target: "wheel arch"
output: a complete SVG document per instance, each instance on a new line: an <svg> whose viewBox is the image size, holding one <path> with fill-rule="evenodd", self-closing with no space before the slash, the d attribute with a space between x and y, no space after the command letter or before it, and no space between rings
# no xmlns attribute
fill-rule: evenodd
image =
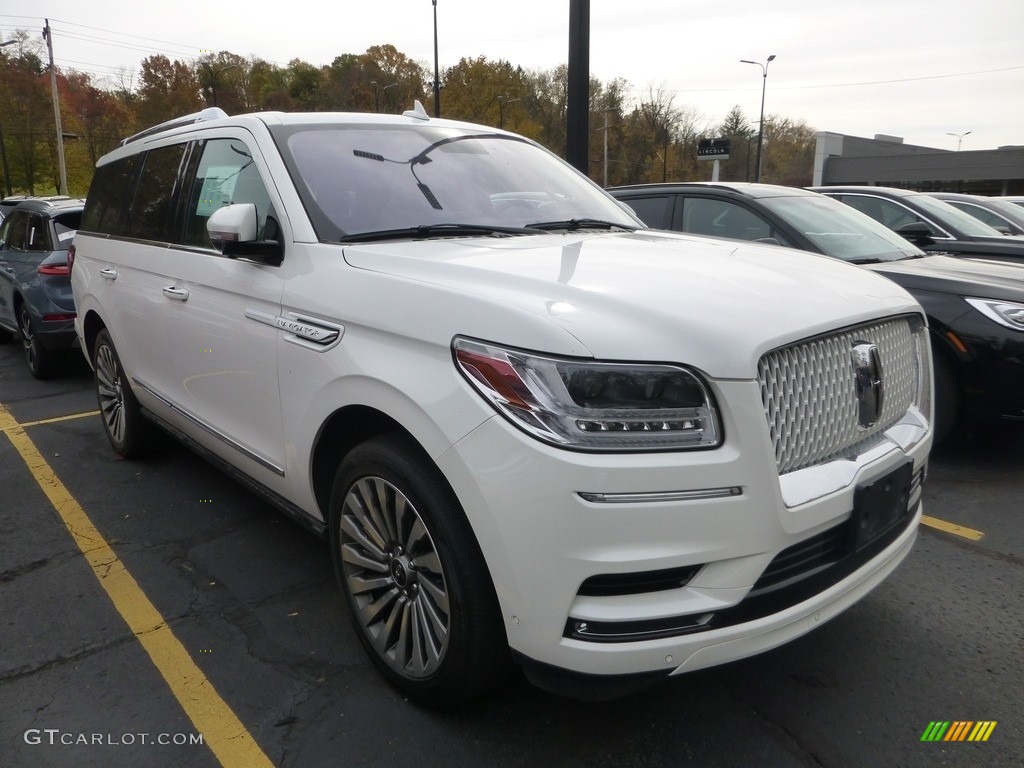
<svg viewBox="0 0 1024 768"><path fill-rule="evenodd" d="M83 345L83 349L88 359L91 361L93 349L96 338L100 331L107 327L97 312L90 310L86 313L82 322L83 336L82 341Z"/></svg>
<svg viewBox="0 0 1024 768"><path fill-rule="evenodd" d="M368 405L355 404L342 407L332 413L321 426L316 437L310 457L310 478L316 503L326 521L329 515L330 498L335 472L346 455L359 444L379 435L395 432L403 434L426 454L425 450L412 434L396 420L382 411Z"/></svg>

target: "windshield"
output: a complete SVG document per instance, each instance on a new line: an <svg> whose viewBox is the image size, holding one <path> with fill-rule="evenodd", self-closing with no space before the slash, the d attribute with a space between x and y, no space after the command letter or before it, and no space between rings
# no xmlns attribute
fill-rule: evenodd
<svg viewBox="0 0 1024 768"><path fill-rule="evenodd" d="M520 234L531 232L533 227L552 222L598 221L632 229L641 226L616 201L557 157L522 138L496 133L480 133L457 127L390 125L316 125L282 129L284 156L321 241L338 242L347 238L372 239L372 234L460 225L453 233L469 232L476 227Z"/></svg>
<svg viewBox="0 0 1024 768"><path fill-rule="evenodd" d="M994 228L944 201L927 195L922 194L913 196L913 202L938 222L955 228L968 237L987 237L1002 238L1003 234Z"/></svg>
<svg viewBox="0 0 1024 768"><path fill-rule="evenodd" d="M807 237L823 254L852 262L891 261L924 254L921 250L888 228L850 206L823 195L766 197L759 200L763 205Z"/></svg>

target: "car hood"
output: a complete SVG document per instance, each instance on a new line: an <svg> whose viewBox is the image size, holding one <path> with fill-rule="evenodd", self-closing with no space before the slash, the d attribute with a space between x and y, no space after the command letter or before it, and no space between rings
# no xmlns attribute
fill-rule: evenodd
<svg viewBox="0 0 1024 768"><path fill-rule="evenodd" d="M632 233L572 233L503 238L473 238L347 246L344 257L351 266L435 285L443 303L437 310L455 317L454 333L475 334L481 326L502 337L487 340L521 346L528 329L510 325L554 324L579 343L540 351L591 355L603 359L673 360L704 368L709 374L750 379L763 352L799 339L897 312L921 311L915 301L895 283L834 259L774 246L727 242L667 233L640 231ZM468 310L489 321L458 325L458 315Z"/></svg>
<svg viewBox="0 0 1024 768"><path fill-rule="evenodd" d="M891 278L905 288L912 291L916 289L1018 301L1024 300L1024 263L938 255L930 255L920 258L867 265L868 269Z"/></svg>

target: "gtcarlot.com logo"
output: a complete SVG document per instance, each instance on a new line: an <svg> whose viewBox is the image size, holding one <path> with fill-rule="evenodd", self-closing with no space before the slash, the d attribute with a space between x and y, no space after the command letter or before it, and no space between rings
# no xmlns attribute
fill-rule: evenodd
<svg viewBox="0 0 1024 768"><path fill-rule="evenodd" d="M988 741L998 721L931 721L920 738L922 742L982 742Z"/></svg>
<svg viewBox="0 0 1024 768"><path fill-rule="evenodd" d="M25 731L23 737L26 744L33 745L94 746L195 746L204 744L203 733L151 733L147 732L105 733L78 733L49 728L45 729L32 728Z"/></svg>

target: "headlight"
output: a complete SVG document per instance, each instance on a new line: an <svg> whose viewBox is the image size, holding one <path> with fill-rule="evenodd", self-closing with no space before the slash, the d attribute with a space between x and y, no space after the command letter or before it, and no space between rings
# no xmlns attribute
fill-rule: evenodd
<svg viewBox="0 0 1024 768"><path fill-rule="evenodd" d="M472 386L512 423L541 440L568 448L599 451L663 450L711 448L720 444L721 432L713 400L699 377L683 367L662 364L618 363L541 356L519 350L458 338L452 343L456 365Z"/></svg>
<svg viewBox="0 0 1024 768"><path fill-rule="evenodd" d="M1024 305L1018 303L991 299L985 299L965 297L965 301L989 318L1003 326L1020 331L1024 331Z"/></svg>

